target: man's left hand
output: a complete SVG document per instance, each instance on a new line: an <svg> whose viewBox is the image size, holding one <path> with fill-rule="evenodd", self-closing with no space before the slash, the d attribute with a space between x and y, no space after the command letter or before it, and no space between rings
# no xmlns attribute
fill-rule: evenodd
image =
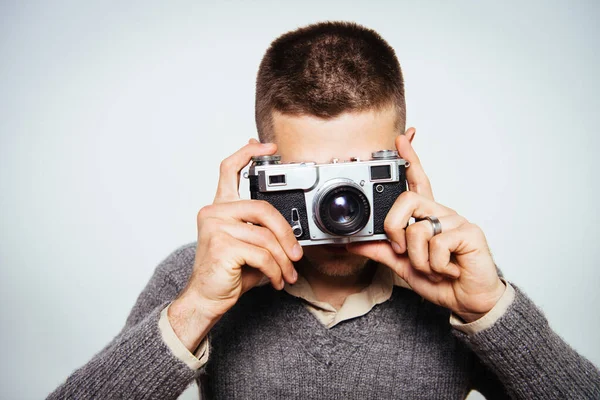
<svg viewBox="0 0 600 400"><path fill-rule="evenodd" d="M389 267L409 284L414 291L427 300L449 309L467 322L471 322L481 317L491 310L501 297L506 287L499 277L484 234L480 228L459 215L453 210L435 202L430 183L411 144L415 129L411 128L396 139L396 147L401 157L411 164L406 171L409 190L400 195L390 210L384 222L384 228L389 241L367 242L354 243L347 246L350 252L362 255ZM434 236L431 222L424 220L406 226L410 218L421 219L429 216L436 216L442 224L442 232Z"/></svg>

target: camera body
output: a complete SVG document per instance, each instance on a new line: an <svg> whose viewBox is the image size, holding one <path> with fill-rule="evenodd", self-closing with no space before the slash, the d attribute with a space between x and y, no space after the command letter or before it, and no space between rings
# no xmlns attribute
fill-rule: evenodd
<svg viewBox="0 0 600 400"><path fill-rule="evenodd" d="M294 234L302 246L326 244L342 244L352 242L382 240L387 238L383 227L385 218L398 196L407 189L406 180L406 169L408 162L400 158L396 150L382 150L372 153L372 159L363 161L354 157L347 161L334 160L327 164L318 164L311 162L281 164L279 155L253 157L248 174L251 198L269 202L281 213L291 226Z"/></svg>

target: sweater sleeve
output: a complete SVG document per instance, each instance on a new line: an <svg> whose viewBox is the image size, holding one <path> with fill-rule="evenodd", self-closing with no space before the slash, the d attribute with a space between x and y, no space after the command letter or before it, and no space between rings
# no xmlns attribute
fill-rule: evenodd
<svg viewBox="0 0 600 400"><path fill-rule="evenodd" d="M517 399L583 399L600 398L600 371L588 360L580 355L565 342L551 329L545 316L519 288L513 284L515 291L515 299L504 314L491 327L473 334L452 330L454 334L471 348L492 377L497 377L511 397ZM485 387L485 383L480 380L479 384Z"/></svg>
<svg viewBox="0 0 600 400"><path fill-rule="evenodd" d="M473 361L471 375L471 388L482 394L486 400L509 400L510 396L506 393L506 389L499 380L497 376L492 372L473 354Z"/></svg>
<svg viewBox="0 0 600 400"><path fill-rule="evenodd" d="M177 295L180 289L169 276L170 271L180 268L180 264L187 261L179 249L165 259L156 269L148 284L138 298L121 332L101 351L86 364L74 372L65 382L49 395L48 399L73 399L109 398L130 399L176 399L204 369L194 370L174 355L163 340L159 326L160 313Z"/></svg>

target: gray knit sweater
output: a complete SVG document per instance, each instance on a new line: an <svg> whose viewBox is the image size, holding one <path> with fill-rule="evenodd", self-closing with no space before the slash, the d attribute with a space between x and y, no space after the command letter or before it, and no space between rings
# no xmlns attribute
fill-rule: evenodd
<svg viewBox="0 0 600 400"><path fill-rule="evenodd" d="M449 311L423 300L412 291L396 287L389 301L376 306L364 316L343 322L330 329L323 327L306 309L301 300L267 286L252 289L223 317L210 333L211 345L209 363L195 372L174 356L163 342L158 327L159 312L182 290L191 272L197 244L193 243L177 250L160 264L132 310L123 329L117 337L50 395L49 399L75 398L176 399L195 378L207 398L220 399L462 399L474 388L490 399L502 398L553 399L600 399L600 373L594 365L578 354L550 329L544 315L517 286L515 301L503 316L490 328L471 336L453 329L449 324Z"/></svg>

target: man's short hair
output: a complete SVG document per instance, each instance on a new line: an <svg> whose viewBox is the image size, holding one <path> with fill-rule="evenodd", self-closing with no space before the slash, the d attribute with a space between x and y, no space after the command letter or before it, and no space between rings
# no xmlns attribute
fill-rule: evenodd
<svg viewBox="0 0 600 400"><path fill-rule="evenodd" d="M326 119L335 117L345 112L381 109L393 106L397 109L397 127L400 133L404 132L406 115L403 78L399 62L392 47L375 31L355 23L329 21L309 25L284 34L273 41L262 59L257 76L256 91L255 116L259 137L262 142L273 142L272 112L276 111L292 115L310 115Z"/></svg>

